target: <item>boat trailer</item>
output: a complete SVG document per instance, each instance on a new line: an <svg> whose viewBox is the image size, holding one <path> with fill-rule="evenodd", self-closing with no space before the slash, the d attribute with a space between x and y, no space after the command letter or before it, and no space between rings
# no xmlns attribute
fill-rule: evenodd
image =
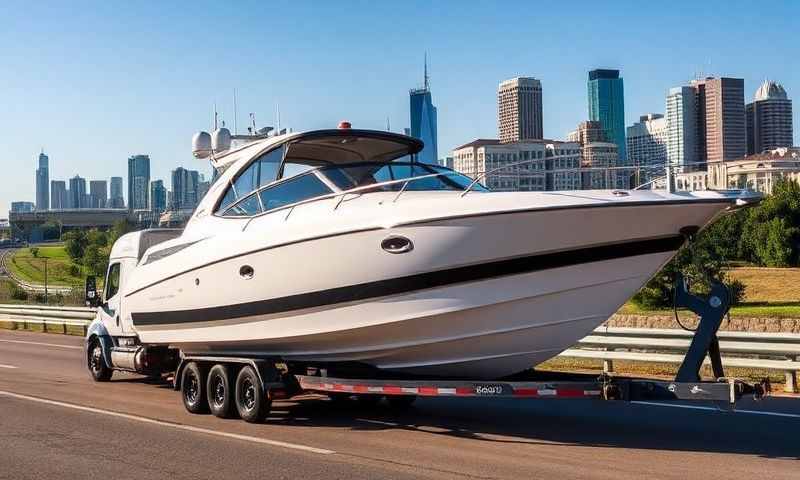
<svg viewBox="0 0 800 480"><path fill-rule="evenodd" d="M745 395L753 395L757 400L770 392L769 381L753 385L739 380L726 378L723 370L717 333L730 306L730 296L727 288L720 282L713 282L709 295L702 297L689 293L684 277L678 274L675 284L675 308L686 308L699 316L699 322L689 348L673 381L623 377L564 374L560 376L554 372L528 372L528 378L517 381L422 380L391 378L381 380L331 377L326 369L309 369L306 375L294 375L301 391L353 395L481 397L555 399L560 398L586 398L629 401L707 401L727 404L732 408L738 399ZM707 355L709 357L715 381L701 381L700 371ZM556 378L536 380L543 375Z"/></svg>

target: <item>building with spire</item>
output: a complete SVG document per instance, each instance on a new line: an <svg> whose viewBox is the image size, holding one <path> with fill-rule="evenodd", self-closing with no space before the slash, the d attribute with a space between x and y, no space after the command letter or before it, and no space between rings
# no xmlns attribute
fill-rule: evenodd
<svg viewBox="0 0 800 480"><path fill-rule="evenodd" d="M438 155L437 114L437 110L432 101L427 64L427 56L426 54L424 66L424 76L423 87L409 90L410 106L410 135L423 141L424 145L423 149L418 155L418 161L423 163L434 164L438 164Z"/></svg>
<svg viewBox="0 0 800 480"><path fill-rule="evenodd" d="M50 196L49 191L50 187L49 172L49 157L42 151L38 157L38 167L36 171L36 210L44 211L49 209L50 201Z"/></svg>
<svg viewBox="0 0 800 480"><path fill-rule="evenodd" d="M773 81L766 80L755 93L753 102L746 104L747 155L752 155L783 147L791 147L793 143L793 130L792 103L782 85Z"/></svg>

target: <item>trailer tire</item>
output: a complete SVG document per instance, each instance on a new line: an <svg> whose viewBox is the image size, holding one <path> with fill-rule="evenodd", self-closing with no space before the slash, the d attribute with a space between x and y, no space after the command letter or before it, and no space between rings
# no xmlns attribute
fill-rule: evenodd
<svg viewBox="0 0 800 480"><path fill-rule="evenodd" d="M106 365L103 357L102 344L96 337L91 341L89 348L87 350L87 365L90 373L94 381L99 382L105 382L110 381L114 371Z"/></svg>
<svg viewBox="0 0 800 480"><path fill-rule="evenodd" d="M212 367L207 376L206 389L206 395L211 413L215 416L221 418L230 418L234 416L235 410L234 392L231 386L231 370L228 366L221 364L217 364Z"/></svg>
<svg viewBox="0 0 800 480"><path fill-rule="evenodd" d="M247 422L252 423L258 423L263 421L268 416L271 406L271 400L265 395L263 386L260 378L253 366L247 365L242 368L239 372L236 379L235 394L235 404L240 417Z"/></svg>
<svg viewBox="0 0 800 480"><path fill-rule="evenodd" d="M195 362L189 362L184 368L181 377L181 393L184 405L188 412L195 414L207 413L209 409L207 399L204 379L205 375L204 369L200 365Z"/></svg>

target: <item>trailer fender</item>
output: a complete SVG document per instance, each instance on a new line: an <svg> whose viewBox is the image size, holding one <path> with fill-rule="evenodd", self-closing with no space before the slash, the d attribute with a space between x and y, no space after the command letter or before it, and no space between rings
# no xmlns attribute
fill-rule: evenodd
<svg viewBox="0 0 800 480"><path fill-rule="evenodd" d="M113 365L111 361L111 350L114 345L113 339L108 332L102 322L98 320L93 320L87 329L87 334L84 343L84 353L88 356L88 350L90 345L95 338L99 341L102 349L102 355L105 365L109 368L113 368Z"/></svg>

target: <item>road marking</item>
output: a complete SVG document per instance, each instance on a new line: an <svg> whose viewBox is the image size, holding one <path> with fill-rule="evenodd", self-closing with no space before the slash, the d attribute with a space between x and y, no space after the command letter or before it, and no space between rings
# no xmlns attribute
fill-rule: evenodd
<svg viewBox="0 0 800 480"><path fill-rule="evenodd" d="M232 433L218 431L204 428L158 420L140 416L101 409L73 404L0 390L0 395L13 398L82 411L110 416L138 422L192 432L216 436L261 444L325 455L335 454L335 451L298 444L291 443Z"/></svg>
<svg viewBox="0 0 800 480"><path fill-rule="evenodd" d="M18 367L13 365L1 364L0 363L0 368L13 369L17 369Z"/></svg>
<svg viewBox="0 0 800 480"><path fill-rule="evenodd" d="M737 409L727 410L715 407L703 406L696 406L676 404L670 404L657 402L641 401L631 401L630 403L646 405L658 406L699 410L720 412L725 413L739 413L756 415L773 416L789 418L800 418L800 414L796 414L776 412Z"/></svg>
<svg viewBox="0 0 800 480"><path fill-rule="evenodd" d="M84 349L80 346L56 344L39 342L26 341L16 340L0 339L0 342L11 343L24 344L53 347L71 349Z"/></svg>

